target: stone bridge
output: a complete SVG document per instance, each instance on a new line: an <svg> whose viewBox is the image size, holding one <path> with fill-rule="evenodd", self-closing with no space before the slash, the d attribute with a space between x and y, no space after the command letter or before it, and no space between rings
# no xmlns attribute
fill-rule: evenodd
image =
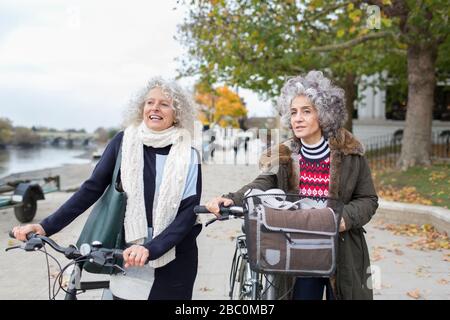
<svg viewBox="0 0 450 320"><path fill-rule="evenodd" d="M94 135L92 134L80 132L55 131L39 131L35 132L40 136L42 141L46 143L50 144L54 146L66 146L70 147L77 146L87 146L94 140Z"/></svg>

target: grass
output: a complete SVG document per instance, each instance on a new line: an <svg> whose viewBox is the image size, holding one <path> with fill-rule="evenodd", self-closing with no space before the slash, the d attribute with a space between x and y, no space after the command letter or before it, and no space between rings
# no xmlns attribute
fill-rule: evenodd
<svg viewBox="0 0 450 320"><path fill-rule="evenodd" d="M381 171L373 171L374 180L377 191L380 197L389 200L404 202L439 206L443 207L450 208L450 163L444 164L435 164L428 167L413 167L403 172L399 170L392 169Z"/></svg>

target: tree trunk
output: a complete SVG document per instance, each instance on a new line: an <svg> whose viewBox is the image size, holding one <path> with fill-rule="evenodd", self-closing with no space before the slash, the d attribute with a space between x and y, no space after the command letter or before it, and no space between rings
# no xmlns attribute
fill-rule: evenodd
<svg viewBox="0 0 450 320"><path fill-rule="evenodd" d="M397 163L397 167L403 170L416 165L431 165L431 135L432 113L434 102L434 94L436 82L435 75L435 64L437 55L437 51L435 45L414 45L410 44L408 48L407 57L408 87L408 95L406 121L403 137L401 155Z"/></svg>
<svg viewBox="0 0 450 320"><path fill-rule="evenodd" d="M354 103L357 97L357 92L355 84L356 76L352 73L350 73L346 75L344 82L344 86L346 101L346 109L348 114L348 118L344 126L348 131L352 132L353 123L352 119L354 110Z"/></svg>

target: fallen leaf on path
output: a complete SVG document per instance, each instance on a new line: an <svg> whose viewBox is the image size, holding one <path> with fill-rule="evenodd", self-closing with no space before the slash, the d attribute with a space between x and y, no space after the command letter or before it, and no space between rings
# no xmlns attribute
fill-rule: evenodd
<svg viewBox="0 0 450 320"><path fill-rule="evenodd" d="M404 252L398 249L395 249L394 252L396 255L403 255L404 253Z"/></svg>
<svg viewBox="0 0 450 320"><path fill-rule="evenodd" d="M419 299L421 296L419 289L415 289L415 290L407 292L407 295L415 299Z"/></svg>
<svg viewBox="0 0 450 320"><path fill-rule="evenodd" d="M379 252L375 252L371 254L371 256L370 260L373 261L378 261L384 259L384 256Z"/></svg>
<svg viewBox="0 0 450 320"><path fill-rule="evenodd" d="M378 187L378 195L383 198L387 200L405 202L410 203L414 203L426 205L431 205L432 201L422 196L418 193L416 188L411 186L410 187L396 188L390 185L382 185Z"/></svg>
<svg viewBox="0 0 450 320"><path fill-rule="evenodd" d="M431 224L425 224L420 226L416 224L390 224L386 226L386 229L390 231L395 235L416 237L420 237L407 245L408 247L419 250L435 250L450 249L450 240L445 232L441 233L436 230Z"/></svg>
<svg viewBox="0 0 450 320"><path fill-rule="evenodd" d="M446 285L450 282L445 279L441 279L437 281L437 283L442 285Z"/></svg>
<svg viewBox="0 0 450 320"><path fill-rule="evenodd" d="M393 247L401 247L402 245L402 244L395 242L393 243L391 243L390 246Z"/></svg>
<svg viewBox="0 0 450 320"><path fill-rule="evenodd" d="M198 290L205 292L214 290L212 289L207 287L203 287Z"/></svg>

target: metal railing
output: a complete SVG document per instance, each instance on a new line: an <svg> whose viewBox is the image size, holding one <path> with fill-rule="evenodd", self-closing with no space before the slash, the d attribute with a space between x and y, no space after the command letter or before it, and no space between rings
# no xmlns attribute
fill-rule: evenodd
<svg viewBox="0 0 450 320"><path fill-rule="evenodd" d="M392 134L390 134L373 137L363 140L362 141L366 151L365 154L369 162L371 169L381 170L395 167L401 153L403 131L399 130ZM431 155L432 161L441 160L445 159L446 160L450 159L450 130L447 130L439 132L432 132L432 138Z"/></svg>

